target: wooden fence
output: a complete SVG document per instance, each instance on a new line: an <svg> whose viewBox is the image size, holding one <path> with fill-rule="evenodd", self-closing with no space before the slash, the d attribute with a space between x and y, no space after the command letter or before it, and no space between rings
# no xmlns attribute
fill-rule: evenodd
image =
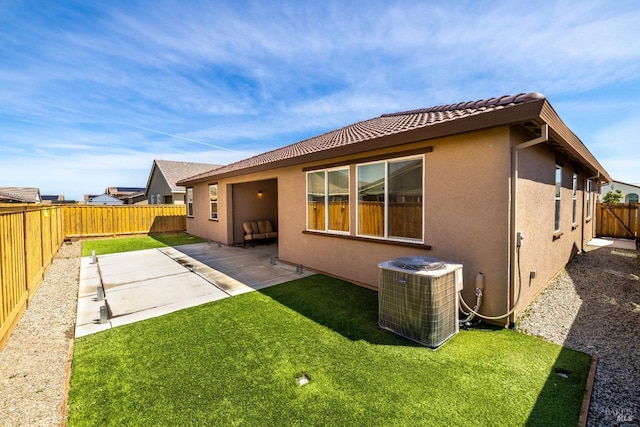
<svg viewBox="0 0 640 427"><path fill-rule="evenodd" d="M186 205L145 205L141 206L131 205L107 206L70 205L64 207L66 237L81 237L116 236L120 235L173 232L186 231Z"/></svg>
<svg viewBox="0 0 640 427"><path fill-rule="evenodd" d="M422 237L422 203L392 203L389 207L389 236L418 238ZM362 235L375 236L384 236L384 202L358 202L358 233ZM328 230L349 231L350 212L348 204L343 202L330 202L329 207L329 219ZM324 230L325 224L325 205L308 202L308 225L309 229Z"/></svg>
<svg viewBox="0 0 640 427"><path fill-rule="evenodd" d="M596 236L601 237L612 237L632 239L640 239L640 204L618 203L598 203L596 211Z"/></svg>
<svg viewBox="0 0 640 427"><path fill-rule="evenodd" d="M66 237L90 237L173 232L186 231L186 207L181 205L119 206L99 206L81 205L55 206L8 204L1 204L0 209L0 351L3 348L21 316L41 283L48 268Z"/></svg>
<svg viewBox="0 0 640 427"><path fill-rule="evenodd" d="M0 349L2 349L21 316L43 279L45 271L50 265L64 239L63 220L63 209L59 207L49 207L17 206L6 207L0 206Z"/></svg>

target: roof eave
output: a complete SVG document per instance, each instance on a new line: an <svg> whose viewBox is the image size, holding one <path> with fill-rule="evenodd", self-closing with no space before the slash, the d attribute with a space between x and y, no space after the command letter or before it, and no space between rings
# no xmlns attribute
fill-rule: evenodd
<svg viewBox="0 0 640 427"><path fill-rule="evenodd" d="M551 105L545 100L540 116L541 119L550 126L549 138L551 142L555 142L575 161L577 161L588 168L594 175L598 175L601 182L607 183L612 181L611 177L602 165L598 161L582 142L566 125L555 111Z"/></svg>
<svg viewBox="0 0 640 427"><path fill-rule="evenodd" d="M442 122L419 128L367 140L366 143L355 143L282 160L262 164L217 174L213 170L211 174L191 177L177 183L186 186L206 182L279 168L299 165L319 161L327 160L338 157L357 154L379 149L391 148L396 146L485 129L493 127L519 123L539 118L541 109L546 100L542 99L491 111L486 114L479 114Z"/></svg>

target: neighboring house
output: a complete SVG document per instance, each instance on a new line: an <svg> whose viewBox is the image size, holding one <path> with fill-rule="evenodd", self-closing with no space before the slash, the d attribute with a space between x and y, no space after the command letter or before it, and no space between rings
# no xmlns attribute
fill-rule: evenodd
<svg viewBox="0 0 640 427"><path fill-rule="evenodd" d="M640 194L640 186L638 185L624 183L619 181L614 180L609 183L602 186L601 192L600 199L601 200L607 192L612 191L621 190L622 194L622 198L621 202L628 203L638 203Z"/></svg>
<svg viewBox="0 0 640 427"><path fill-rule="evenodd" d="M42 199L39 188L29 187L0 187L0 203L42 203Z"/></svg>
<svg viewBox="0 0 640 427"><path fill-rule="evenodd" d="M123 201L124 204L140 204L145 202L145 188L137 187L107 187L105 190L105 194L109 195Z"/></svg>
<svg viewBox="0 0 640 427"><path fill-rule="evenodd" d="M89 196L86 203L92 205L123 205L124 203L123 201L115 197L111 196L107 194L103 194L101 195L93 196Z"/></svg>
<svg viewBox="0 0 640 427"><path fill-rule="evenodd" d="M464 298L471 306L474 302L475 278L481 271L485 278L484 301L480 311L487 316L504 316L495 322L507 325L594 236L595 203L600 185L612 178L571 130L563 122L543 95L530 93L382 115L179 181L187 190L187 232L229 245L243 243L243 221L269 219L278 229L278 259L376 289L378 278L378 263L403 256L422 255L464 265Z"/></svg>
<svg viewBox="0 0 640 427"><path fill-rule="evenodd" d="M220 165L177 161L159 160L154 160L152 165L145 192L148 204L185 204L185 187L175 184L180 180L184 179L190 176L209 171L220 167Z"/></svg>
<svg viewBox="0 0 640 427"><path fill-rule="evenodd" d="M41 195L43 203L52 204L58 204L65 203L65 200L64 195Z"/></svg>

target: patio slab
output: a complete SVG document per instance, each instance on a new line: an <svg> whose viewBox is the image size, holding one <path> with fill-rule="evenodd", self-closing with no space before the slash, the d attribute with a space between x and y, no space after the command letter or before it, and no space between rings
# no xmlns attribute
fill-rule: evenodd
<svg viewBox="0 0 640 427"><path fill-rule="evenodd" d="M203 243L98 256L95 261L90 257L83 258L81 264L76 330L76 338L130 323L155 317L186 308L244 293L314 274L311 270L301 272L297 267L279 262L277 258L277 245L254 248L227 247L209 243ZM100 307L105 307L109 314L106 322L100 323ZM98 300L101 290L105 300Z"/></svg>

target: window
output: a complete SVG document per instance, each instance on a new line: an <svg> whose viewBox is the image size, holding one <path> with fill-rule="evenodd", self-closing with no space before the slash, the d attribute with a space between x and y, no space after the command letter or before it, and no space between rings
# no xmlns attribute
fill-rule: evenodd
<svg viewBox="0 0 640 427"><path fill-rule="evenodd" d="M157 194L156 199L156 203L158 204L162 204L162 199L161 194Z"/></svg>
<svg viewBox="0 0 640 427"><path fill-rule="evenodd" d="M151 194L149 204L155 204L155 197L156 196L152 195Z"/></svg>
<svg viewBox="0 0 640 427"><path fill-rule="evenodd" d="M639 202L639 198L638 194L634 193L629 193L626 197L626 203L635 204L636 204Z"/></svg>
<svg viewBox="0 0 640 427"><path fill-rule="evenodd" d="M187 212L187 216L189 217L193 217L193 189L194 188L190 187L186 189L186 196Z"/></svg>
<svg viewBox="0 0 640 427"><path fill-rule="evenodd" d="M210 219L218 220L218 184L213 184L209 186L210 211Z"/></svg>
<svg viewBox="0 0 640 427"><path fill-rule="evenodd" d="M560 222L561 198L562 176L562 167L556 164L555 169L555 216L554 231L557 232L560 230Z"/></svg>
<svg viewBox="0 0 640 427"><path fill-rule="evenodd" d="M358 199L358 235L401 240L423 240L423 158L408 158L357 165Z"/></svg>
<svg viewBox="0 0 640 427"><path fill-rule="evenodd" d="M317 171L307 173L307 229L320 231L343 232L349 232L350 215L349 206L349 168L336 169Z"/></svg>
<svg viewBox="0 0 640 427"><path fill-rule="evenodd" d="M591 216L591 180L587 178L585 188L586 186L586 218L590 218Z"/></svg>
<svg viewBox="0 0 640 427"><path fill-rule="evenodd" d="M577 222L577 174L573 172L572 179L572 224L576 224Z"/></svg>

